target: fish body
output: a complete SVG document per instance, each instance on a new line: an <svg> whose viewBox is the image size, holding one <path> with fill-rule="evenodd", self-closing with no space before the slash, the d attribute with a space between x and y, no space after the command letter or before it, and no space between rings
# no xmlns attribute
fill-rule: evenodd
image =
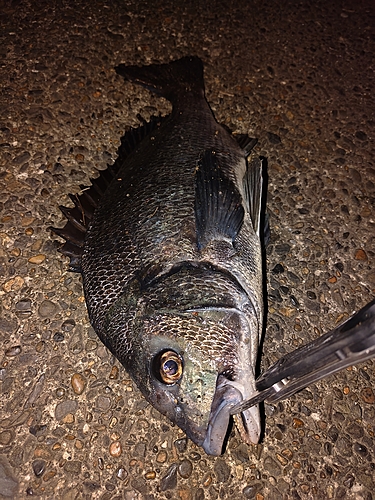
<svg viewBox="0 0 375 500"><path fill-rule="evenodd" d="M262 166L259 158L248 164L246 158L254 142L243 136L238 141L216 121L204 95L203 68L200 58L187 57L167 64L140 67L120 65L115 70L127 80L140 84L172 101L172 112L169 117L125 136L115 168L107 180L92 181L95 194L73 198L75 209L62 209L69 220L64 230L54 230L67 240L62 251L71 257L71 265L82 273L84 291L90 319L98 336L124 366L149 402L184 430L189 437L209 454L221 454L230 419L229 409L235 404L250 397L255 391L255 369L259 340L262 331L263 303L262 255L260 237L260 209L262 185ZM238 419L240 432L246 442L257 443L261 432L258 406L242 412Z"/></svg>

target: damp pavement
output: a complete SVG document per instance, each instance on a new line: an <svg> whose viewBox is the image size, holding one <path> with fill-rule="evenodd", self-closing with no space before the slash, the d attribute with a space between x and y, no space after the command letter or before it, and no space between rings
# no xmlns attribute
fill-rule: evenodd
<svg viewBox="0 0 375 500"><path fill-rule="evenodd" d="M229 499L373 499L375 494L375 360L370 360L313 385L281 403L263 406L264 432L261 444L253 448L241 443L237 430L232 431L225 454L213 459L185 438L184 433L150 407L117 361L98 340L89 324L79 275L67 272L68 261L56 251L61 243L47 228L65 224L57 206L70 204L68 193L76 193L112 161L124 130L153 115L169 113L170 104L139 87L122 81L112 69L118 63L143 64L168 61L186 55L198 55L204 60L207 97L217 119L235 131L259 138L255 153L268 158L268 207L272 238L267 250L268 316L259 370L264 370L284 354L335 327L373 298L375 290L374 246L375 154L374 100L375 2L360 0L198 2L194 1L33 1L0 0L1 105L0 224L1 305L0 346L0 499L174 499L178 500Z"/></svg>

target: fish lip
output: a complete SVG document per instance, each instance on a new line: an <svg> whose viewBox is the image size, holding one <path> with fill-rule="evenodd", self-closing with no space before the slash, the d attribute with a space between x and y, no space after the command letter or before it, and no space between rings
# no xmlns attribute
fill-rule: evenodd
<svg viewBox="0 0 375 500"><path fill-rule="evenodd" d="M222 375L219 375L214 398L212 403L210 417L204 441L203 440L202 446L207 455L221 456L225 437L228 431L229 423L231 416L230 411L233 406L243 400L243 396L239 389L233 386L227 378Z"/></svg>

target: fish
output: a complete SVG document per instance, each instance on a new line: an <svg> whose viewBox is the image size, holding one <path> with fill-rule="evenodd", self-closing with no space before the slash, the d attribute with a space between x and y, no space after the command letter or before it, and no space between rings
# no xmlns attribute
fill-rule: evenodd
<svg viewBox="0 0 375 500"><path fill-rule="evenodd" d="M181 428L191 440L211 455L218 456L224 452L232 422L230 408L256 393L255 375L264 314L263 293L262 199L264 187L264 160L260 157L248 158L257 140L245 134L236 135L217 122L205 96L203 63L197 56L188 56L167 63L138 66L120 64L114 69L127 82L141 86L171 102L173 111L166 117L155 117L140 127L128 130L122 139L116 162L100 173L89 188L81 186L81 194L70 195L74 207L59 207L68 220L64 228L50 228L66 241L60 251L70 258L69 270L81 273L85 298L91 324L99 338L123 365L147 400L160 412ZM262 429L258 405L233 417L241 437L247 444L258 444Z"/></svg>

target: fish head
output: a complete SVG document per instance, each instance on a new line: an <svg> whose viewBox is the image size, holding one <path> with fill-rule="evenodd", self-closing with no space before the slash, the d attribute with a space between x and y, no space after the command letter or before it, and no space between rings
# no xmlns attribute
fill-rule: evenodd
<svg viewBox="0 0 375 500"><path fill-rule="evenodd" d="M252 353L251 328L258 337L258 326L255 316L249 324L248 316L231 309L209 308L180 311L160 310L149 310L138 303L131 324L131 349L123 356L119 356L119 348L116 354L148 401L158 410L181 428L193 442L203 447L208 454L221 455L231 418L230 410L234 405L250 397L255 391L254 367L252 361L256 356ZM242 413L239 419L241 436L249 443L257 443L260 435L260 421L258 408L254 407Z"/></svg>

